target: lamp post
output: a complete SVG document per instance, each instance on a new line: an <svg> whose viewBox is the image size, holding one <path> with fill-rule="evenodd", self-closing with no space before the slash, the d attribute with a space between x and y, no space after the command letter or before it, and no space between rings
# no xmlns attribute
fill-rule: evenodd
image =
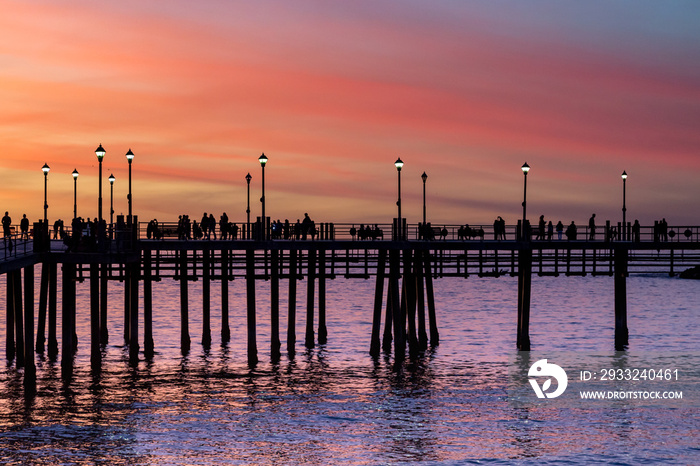
<svg viewBox="0 0 700 466"><path fill-rule="evenodd" d="M79 174L79 172L75 168L73 172L72 171L72 176L74 180L74 218L77 218L77 181Z"/></svg>
<svg viewBox="0 0 700 466"><path fill-rule="evenodd" d="M525 239L527 237L526 214L526 205L527 183L527 176L530 169L529 165L525 162L521 168L524 175L524 193L522 205L523 209L522 235L522 239Z"/></svg>
<svg viewBox="0 0 700 466"><path fill-rule="evenodd" d="M114 212L113 205L113 188L115 180L116 179L113 174L110 174L109 178L108 178L110 185L110 224L109 229L111 233L113 226L113 216Z"/></svg>
<svg viewBox="0 0 700 466"><path fill-rule="evenodd" d="M621 239L626 241L626 234L627 230L626 225L626 182L627 176L628 176L624 170L621 176L623 183L623 195L622 218L622 224Z"/></svg>
<svg viewBox="0 0 700 466"><path fill-rule="evenodd" d="M134 155L130 148L126 154L126 157L128 161L129 168L128 191L128 208L129 222L133 223L132 212L132 195L131 168Z"/></svg>
<svg viewBox="0 0 700 466"><path fill-rule="evenodd" d="M259 159L258 159L262 168L262 195L261 199L262 207L262 238L267 239L266 223L265 206L265 179L264 175L265 171L265 166L268 160L268 159L263 152Z"/></svg>
<svg viewBox="0 0 700 466"><path fill-rule="evenodd" d="M397 205L398 209L397 230L397 240L402 239L402 234L401 211L401 170L404 164L399 157L395 163L398 175L398 196Z"/></svg>
<svg viewBox="0 0 700 466"><path fill-rule="evenodd" d="M252 177L249 172L245 177L247 184L247 207L246 211L247 219L247 223L246 234L248 239L250 239L250 182L252 178Z"/></svg>
<svg viewBox="0 0 700 466"><path fill-rule="evenodd" d="M425 229L426 221L426 181L428 177L428 176L424 171L421 177L421 178L423 182L423 226Z"/></svg>
<svg viewBox="0 0 700 466"><path fill-rule="evenodd" d="M98 202L98 219L101 223L102 217L102 162L106 152L100 144L95 151L99 164L99 175L98 181L99 179L98 186L99 193Z"/></svg>
<svg viewBox="0 0 700 466"><path fill-rule="evenodd" d="M48 233L47 218L47 211L48 207L47 200L47 178L50 168L46 162L42 168L42 171L44 175L44 220L43 218L44 223L44 227Z"/></svg>

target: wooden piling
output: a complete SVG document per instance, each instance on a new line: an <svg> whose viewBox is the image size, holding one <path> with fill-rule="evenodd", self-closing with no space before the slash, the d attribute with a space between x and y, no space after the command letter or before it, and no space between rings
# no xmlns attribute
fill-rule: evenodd
<svg viewBox="0 0 700 466"><path fill-rule="evenodd" d="M255 251L249 248L246 252L246 278L247 300L247 329L248 345L247 349L248 361L249 366L253 366L257 364L258 360L257 354L256 331L256 324L255 273Z"/></svg>
<svg viewBox="0 0 700 466"><path fill-rule="evenodd" d="M38 316L36 342L36 353L43 353L45 348L45 342L46 324L48 304L49 272L49 266L47 263L43 263L41 270L39 307Z"/></svg>
<svg viewBox="0 0 700 466"><path fill-rule="evenodd" d="M394 320L393 313L393 307L392 296L393 298L392 288L393 284L390 278L387 285L386 300L385 321L382 342L382 348L386 353L390 352L393 340L393 336L392 336Z"/></svg>
<svg viewBox="0 0 700 466"><path fill-rule="evenodd" d="M24 378L23 380L25 389L33 390L36 382L36 373L34 347L34 266L31 265L24 268L24 310L25 332L24 339L25 349Z"/></svg>
<svg viewBox="0 0 700 466"><path fill-rule="evenodd" d="M101 367L100 334L100 285L99 270L100 264L94 263L90 265L90 276L89 280L90 288L90 322L91 350L90 354L91 366L94 371L99 371Z"/></svg>
<svg viewBox="0 0 700 466"><path fill-rule="evenodd" d="M319 345L325 345L327 341L326 310L326 278L325 259L326 261L325 251L321 250L319 251L318 268L318 278L319 282L318 287L318 308L319 312L318 331L318 341ZM330 234L330 230L326 233Z"/></svg>
<svg viewBox="0 0 700 466"><path fill-rule="evenodd" d="M153 311L152 288L152 266L151 251L145 250L143 259L144 263L143 268L143 297L144 319L144 355L147 359L151 359L154 354L153 325Z"/></svg>
<svg viewBox="0 0 700 466"><path fill-rule="evenodd" d="M15 328L16 350L16 367L24 367L25 357L24 332L22 304L22 293L21 270L17 269L8 273L13 275L13 291L14 313Z"/></svg>
<svg viewBox="0 0 700 466"><path fill-rule="evenodd" d="M305 348L314 348L315 344L314 340L315 336L313 325L314 317L315 282L316 278L316 268L317 254L316 250L313 249L309 251L307 273L307 312L306 321L305 344Z"/></svg>
<svg viewBox="0 0 700 466"><path fill-rule="evenodd" d="M13 360L15 357L14 321L14 290L13 275L9 271L6 275L6 355L6 359L9 361Z"/></svg>
<svg viewBox="0 0 700 466"><path fill-rule="evenodd" d="M210 348L211 344L211 272L211 251L207 250L203 250L202 275L202 294L203 298L202 321L203 330L202 337L202 346L206 349Z"/></svg>
<svg viewBox="0 0 700 466"><path fill-rule="evenodd" d="M49 262L49 283L48 306L48 354L50 360L54 360L58 354L57 327L57 274L58 264L55 262Z"/></svg>
<svg viewBox="0 0 700 466"><path fill-rule="evenodd" d="M109 335L107 322L108 322L108 277L111 265L106 263L101 265L100 280L100 335L100 343L102 347L108 343Z"/></svg>
<svg viewBox="0 0 700 466"><path fill-rule="evenodd" d="M382 307L383 293L385 274L385 269L387 253L386 249L379 249L378 254L376 280L375 290L373 319L371 339L370 350L370 355L374 357L378 357L380 352L380 331Z"/></svg>
<svg viewBox="0 0 700 466"><path fill-rule="evenodd" d="M129 335L130 337L129 346L130 364L135 365L138 361L139 346L138 337L138 328L139 290L140 262L135 262L130 265L131 270L130 277L131 281L130 290L130 326Z"/></svg>
<svg viewBox="0 0 700 466"><path fill-rule="evenodd" d="M298 267L296 250L290 250L289 282L288 303L287 345L287 350L290 358L293 358L295 353L296 335L295 327L296 323L296 301L297 279L297 271Z"/></svg>
<svg viewBox="0 0 700 466"><path fill-rule="evenodd" d="M131 301L131 292L130 288L132 283L131 280L131 269L128 264L124 264L123 270L124 296L124 327L123 331L124 337L124 343L128 345L130 338L129 331L130 333L130 323Z"/></svg>
<svg viewBox="0 0 700 466"><path fill-rule="evenodd" d="M271 297L270 336L271 334L270 342L271 360L274 362L279 361L281 355L280 350L281 344L279 336L279 277L280 273L279 266L279 251L275 249L271 251L271 279L270 283L271 287Z"/></svg>
<svg viewBox="0 0 700 466"><path fill-rule="evenodd" d="M390 283L391 303L394 325L394 348L395 362L398 363L404 360L406 347L405 338L405 325L401 313L401 305L399 293L400 287L399 283L400 275L400 257L398 249L389 251L390 271Z"/></svg>
<svg viewBox="0 0 700 466"><path fill-rule="evenodd" d="M189 319L188 296L188 277L187 254L186 250L179 251L179 266L180 294L181 316L181 351L183 355L187 354L190 349L191 341L189 333Z"/></svg>
<svg viewBox="0 0 700 466"><path fill-rule="evenodd" d="M425 288L428 307L428 317L430 329L430 345L434 347L439 345L439 332L437 326L433 284L432 278L430 252L428 251L424 251L423 259L425 275Z"/></svg>
<svg viewBox="0 0 700 466"><path fill-rule="evenodd" d="M75 314L74 310L75 306L75 276L76 268L75 264L64 263L62 269L62 340L61 359L62 377L65 379L70 379L73 373L73 364L74 344L73 339L74 335L73 328L73 321Z"/></svg>
<svg viewBox="0 0 700 466"><path fill-rule="evenodd" d="M229 311L229 252L226 248L221 251L221 310L222 314L221 319L221 340L222 344L227 344L230 340Z"/></svg>
<svg viewBox="0 0 700 466"><path fill-rule="evenodd" d="M423 259L422 261L423 252L416 250L414 255L415 285L417 308L418 330L418 341L419 349L423 350L427 349L428 343L428 339L426 331L425 312L425 294L424 290L425 278L424 280L425 274L423 268ZM466 251L465 252L465 277L467 268Z"/></svg>
<svg viewBox="0 0 700 466"><path fill-rule="evenodd" d="M416 292L415 288L416 284L415 274L413 268L413 250L403 250L404 268L403 286L405 293L405 317L407 320L409 354L413 359L418 353L419 349L416 325Z"/></svg>
<svg viewBox="0 0 700 466"><path fill-rule="evenodd" d="M518 324L517 346L520 351L530 351L529 325L530 315L531 282L532 272L532 249L528 248L522 248L519 252L518 309L519 313Z"/></svg>
<svg viewBox="0 0 700 466"><path fill-rule="evenodd" d="M614 260L615 264L614 277L615 309L615 348L619 351L625 350L628 344L627 310L626 289L626 280L628 265L628 250L622 247L614 248Z"/></svg>

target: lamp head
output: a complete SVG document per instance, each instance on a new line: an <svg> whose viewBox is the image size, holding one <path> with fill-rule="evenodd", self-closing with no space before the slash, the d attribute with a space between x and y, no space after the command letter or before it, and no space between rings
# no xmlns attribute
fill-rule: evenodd
<svg viewBox="0 0 700 466"><path fill-rule="evenodd" d="M524 174L527 175L530 169L530 166L526 163L525 162L521 168Z"/></svg>
<svg viewBox="0 0 700 466"><path fill-rule="evenodd" d="M42 172L46 175L49 173L50 169L50 168L46 162L42 168Z"/></svg>
<svg viewBox="0 0 700 466"><path fill-rule="evenodd" d="M398 171L400 172L404 164L402 160L399 158L398 158L395 163L395 165Z"/></svg>
<svg viewBox="0 0 700 466"><path fill-rule="evenodd" d="M628 175L627 175L626 171L623 171L622 175L621 176L623 180L626 180Z"/></svg>
<svg viewBox="0 0 700 466"><path fill-rule="evenodd" d="M263 154L259 157L259 161L262 167L264 167L266 164L268 160L267 155L266 157L264 153L261 153Z"/></svg>
<svg viewBox="0 0 700 466"><path fill-rule="evenodd" d="M252 177L249 172L245 177L246 180L249 185L250 183L250 182L252 178Z"/></svg>
<svg viewBox="0 0 700 466"><path fill-rule="evenodd" d="M112 183L112 186L114 182L116 178L115 178L113 174L110 174L109 178L108 179L111 185Z"/></svg>
<svg viewBox="0 0 700 466"><path fill-rule="evenodd" d="M428 176L424 171L421 176L422 179L425 184L426 181Z"/></svg>
<svg viewBox="0 0 700 466"><path fill-rule="evenodd" d="M72 173L73 178L77 180L77 179L79 175L79 171L78 173L77 169L74 169L74 171Z"/></svg>
<svg viewBox="0 0 700 466"><path fill-rule="evenodd" d="M126 154L126 157L128 160L130 164L134 158L134 155L130 148Z"/></svg>
<svg viewBox="0 0 700 466"><path fill-rule="evenodd" d="M106 152L103 148L101 143L95 151L95 153L99 161L101 162Z"/></svg>

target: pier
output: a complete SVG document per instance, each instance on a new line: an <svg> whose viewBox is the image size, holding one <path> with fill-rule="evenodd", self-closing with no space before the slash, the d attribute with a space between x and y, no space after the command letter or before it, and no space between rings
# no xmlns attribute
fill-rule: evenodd
<svg viewBox="0 0 700 466"><path fill-rule="evenodd" d="M375 226L383 234L360 239L355 224L318 224L313 234L306 237L276 235L272 228L262 229L259 223L243 227L235 238L200 240L182 239L173 224L160 224L157 236L135 218L118 229L79 243L50 238L42 223L35 223L33 238L6 237L0 263L0 274L6 275L6 358L24 369L24 383L31 387L35 378L34 354L46 351L51 359L60 356L63 377L70 378L73 370L73 356L78 344L75 332L77 282L89 281L90 337L91 367L100 371L101 359L100 347L111 338L124 338L131 362L153 358L157 343L153 339L153 290L161 280L178 280L180 291L180 347L185 355L193 344L189 329L189 286L201 286L203 333L197 336L203 346L210 347L212 331L220 331L223 344L230 340L228 287L231 280L245 280L247 300L247 361L253 367L258 361L255 321L260 312L270 313L271 357L274 362L281 357L280 280L288 280L288 314L285 348L290 358L294 357L296 341L296 292L301 283L307 287L304 343L307 348L325 344L330 337L326 322L326 280L345 279L372 279L376 281L369 349L370 356L377 357L383 351L392 353L397 364L439 343L439 314L433 294L442 277L518 277L518 308L514 310L515 346L522 351L531 350L529 326L531 305L538 298L530 293L532 276L571 276L602 275L611 277L615 298L611 316L615 326L614 346L623 351L628 345L626 278L632 273L673 274L700 264L700 227L671 227L667 237L660 237L655 226L644 227L627 241L618 241L609 222L596 240L583 230L577 240L533 239L519 224L507 227L504 239L498 239L488 226L469 227L477 235L465 235L465 226L443 224L428 235L423 225L405 225L400 235L391 224ZM109 282L124 282L124 336L110 334L107 323ZM270 309L256 309L256 280L269 283ZM38 326L34 329L34 275L36 266L40 267ZM221 284L221 303L212 303L210 288L213 281ZM211 329L211 312L221 312L221 329ZM61 319L60 352L57 321ZM57 296L59 276L62 284L61 297ZM144 340L137 340L141 328Z"/></svg>

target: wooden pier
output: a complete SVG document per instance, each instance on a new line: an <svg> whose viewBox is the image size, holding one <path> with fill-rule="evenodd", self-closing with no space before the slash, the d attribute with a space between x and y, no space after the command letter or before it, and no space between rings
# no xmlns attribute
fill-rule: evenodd
<svg viewBox="0 0 700 466"><path fill-rule="evenodd" d="M63 377L70 378L73 371L73 356L76 349L76 282L88 280L90 293L90 341L92 369L101 370L101 348L111 336L107 327L107 296L110 280L124 282L124 337L132 364L138 363L140 355L150 360L158 343L153 340L153 284L166 278L180 282L180 344L183 355L190 350L188 294L191 281L202 287L202 346L211 346L211 308L221 312L221 342L230 340L228 283L235 279L245 279L247 299L247 360L252 367L258 362L256 331L256 280L269 282L270 312L270 352L273 362L281 358L280 319L280 279L288 280L286 351L293 359L296 345L296 294L299 280L305 280L307 291L304 344L308 348L326 344L329 337L326 322L326 280L359 278L376 280L369 353L376 358L382 350L393 352L396 363L418 356L426 347L439 345L438 317L434 297L434 280L444 277L518 276L516 343L518 350L530 351L529 330L532 274L542 276L575 275L608 275L614 283L615 348L622 350L628 346L626 276L637 272L673 274L700 263L699 228L685 227L687 234L670 241L661 241L655 236L632 241L611 241L607 234L600 240L550 241L483 239L449 238L430 240L389 235L387 240L365 240L339 235L336 225L324 224L322 234L312 240L280 239L234 239L218 240L146 239L138 228L116 233L114 239L103 238L90 247L67 250L61 241L39 236L31 240L15 240L11 251L5 242L5 256L0 261L0 274L6 275L6 358L24 369L26 386L33 386L35 377L34 354L46 351L50 359L59 356L57 329L58 313L57 279L62 279L60 352ZM34 272L37 265L41 266L38 324L34 330ZM211 303L211 282L221 282L221 303ZM35 224L35 231L42 232L42 224ZM142 325L143 341L137 339ZM143 300L138 300L142 286Z"/></svg>

